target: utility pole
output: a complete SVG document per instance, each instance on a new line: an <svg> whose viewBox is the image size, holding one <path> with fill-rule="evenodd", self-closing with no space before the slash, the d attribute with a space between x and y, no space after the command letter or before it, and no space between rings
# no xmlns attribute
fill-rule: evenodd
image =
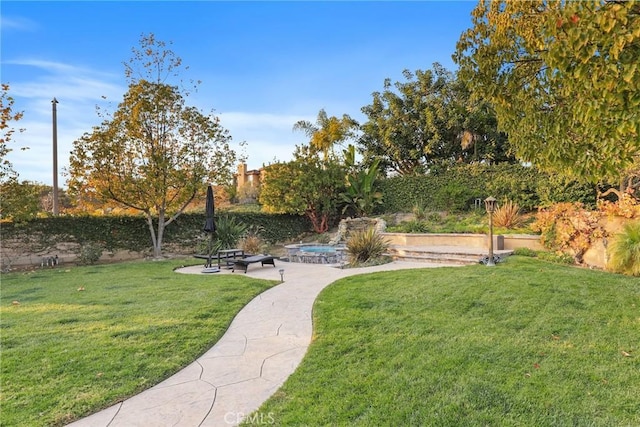
<svg viewBox="0 0 640 427"><path fill-rule="evenodd" d="M57 153L57 110L56 105L58 102L55 96L52 101L52 109L53 131L53 215L58 215L59 211L58 204L58 176Z"/></svg>

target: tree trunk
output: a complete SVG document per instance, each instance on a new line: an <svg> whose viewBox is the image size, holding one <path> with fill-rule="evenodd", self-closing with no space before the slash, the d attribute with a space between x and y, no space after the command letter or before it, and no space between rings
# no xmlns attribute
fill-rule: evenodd
<svg viewBox="0 0 640 427"><path fill-rule="evenodd" d="M164 229L165 228L164 215L159 215L158 220L157 231L154 227L153 218L149 212L144 212L147 219L147 222L150 233L153 250L153 258L162 258L162 244Z"/></svg>
<svg viewBox="0 0 640 427"><path fill-rule="evenodd" d="M164 212L160 212L158 216L158 222L157 227L156 240L154 246L154 258L162 258L162 248L163 238L165 226L165 217Z"/></svg>
<svg viewBox="0 0 640 427"><path fill-rule="evenodd" d="M311 221L314 231L319 234L328 231L329 227L328 226L328 214L321 214L319 217L315 212L311 212L307 214Z"/></svg>
<svg viewBox="0 0 640 427"><path fill-rule="evenodd" d="M624 192L611 187L606 191L598 195L598 199L602 199L610 194L615 194L618 200L618 201L622 200L622 196Z"/></svg>
<svg viewBox="0 0 640 427"><path fill-rule="evenodd" d="M147 220L147 223L151 238L151 242L154 249L154 253L155 253L156 243L156 235L155 230L153 224L153 219L150 213L145 211L145 216Z"/></svg>

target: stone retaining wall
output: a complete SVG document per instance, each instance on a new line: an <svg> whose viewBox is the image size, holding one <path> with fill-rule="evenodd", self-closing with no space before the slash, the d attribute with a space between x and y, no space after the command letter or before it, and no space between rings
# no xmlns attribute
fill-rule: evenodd
<svg viewBox="0 0 640 427"><path fill-rule="evenodd" d="M454 233L383 233L388 242L393 245L416 246L456 246L476 248L488 248L488 235L484 234ZM534 250L544 250L537 235L494 235L494 249L499 250L511 250L519 248L528 248Z"/></svg>
<svg viewBox="0 0 640 427"><path fill-rule="evenodd" d="M352 233L369 229L373 227L378 233L383 233L386 228L386 222L381 218L365 218L348 218L340 221L336 235L335 235L328 244L335 245L346 242Z"/></svg>

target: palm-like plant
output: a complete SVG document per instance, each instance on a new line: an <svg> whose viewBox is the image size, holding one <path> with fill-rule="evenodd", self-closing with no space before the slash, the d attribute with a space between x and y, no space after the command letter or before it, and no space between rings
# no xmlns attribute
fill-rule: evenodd
<svg viewBox="0 0 640 427"><path fill-rule="evenodd" d="M343 141L354 135L353 131L358 128L359 124L348 115L343 115L341 119L334 116L328 117L324 109L321 109L318 114L316 124L303 120L296 122L293 127L293 130L302 130L310 139L310 147L317 152L322 152L325 160L327 160L330 152L335 144Z"/></svg>
<svg viewBox="0 0 640 427"><path fill-rule="evenodd" d="M357 216L365 216L372 213L376 206L383 203L382 199L383 195L382 192L376 190L374 186L376 181L379 169L379 161L377 158L370 167L359 171L355 174L351 174L346 177L347 181L346 191L341 195L345 205L343 213L350 208L354 210Z"/></svg>

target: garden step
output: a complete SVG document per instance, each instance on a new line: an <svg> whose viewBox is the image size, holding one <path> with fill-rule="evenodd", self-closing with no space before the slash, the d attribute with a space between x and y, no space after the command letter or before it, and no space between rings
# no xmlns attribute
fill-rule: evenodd
<svg viewBox="0 0 640 427"><path fill-rule="evenodd" d="M482 248L455 246L413 246L391 245L387 254L395 260L399 260L421 262L433 262L459 264L474 264L479 262L481 258L488 256L488 249ZM504 257L512 254L513 250L494 250L494 255Z"/></svg>

